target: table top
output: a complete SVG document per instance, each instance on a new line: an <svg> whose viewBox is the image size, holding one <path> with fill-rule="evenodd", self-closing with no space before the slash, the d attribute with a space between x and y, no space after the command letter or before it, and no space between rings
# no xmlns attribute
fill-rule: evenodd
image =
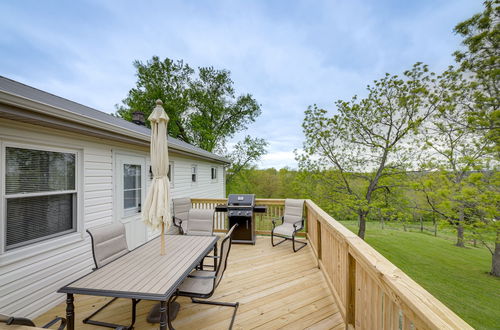
<svg viewBox="0 0 500 330"><path fill-rule="evenodd" d="M198 265L206 254L211 251L218 240L218 236L165 235L165 255L160 255L160 237L156 238L133 250L125 255L102 267L61 288L58 292L138 299L153 300L167 300L197 264Z"/></svg>

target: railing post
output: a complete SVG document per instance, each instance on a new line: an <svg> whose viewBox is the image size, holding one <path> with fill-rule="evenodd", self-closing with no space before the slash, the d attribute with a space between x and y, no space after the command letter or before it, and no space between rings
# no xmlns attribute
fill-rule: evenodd
<svg viewBox="0 0 500 330"><path fill-rule="evenodd" d="M321 222L317 217L316 219L317 227L316 225L317 232L316 230L317 238L316 237L317 245L317 252L318 264L318 268L320 268L320 262L322 259L322 252L321 233Z"/></svg>
<svg viewBox="0 0 500 330"><path fill-rule="evenodd" d="M347 251L347 265L346 270L347 274L346 281L346 300L345 304L346 312L346 320L345 318L346 325L346 329L355 329L356 309L355 310L356 302L355 304L356 296L356 261L354 257Z"/></svg>

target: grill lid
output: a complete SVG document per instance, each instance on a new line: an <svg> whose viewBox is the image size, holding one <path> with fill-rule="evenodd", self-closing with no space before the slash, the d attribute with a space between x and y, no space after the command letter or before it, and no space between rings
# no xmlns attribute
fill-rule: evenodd
<svg viewBox="0 0 500 330"><path fill-rule="evenodd" d="M247 206L253 207L255 203L255 195L253 194L230 194L228 197L228 201L227 203L228 207L243 206Z"/></svg>

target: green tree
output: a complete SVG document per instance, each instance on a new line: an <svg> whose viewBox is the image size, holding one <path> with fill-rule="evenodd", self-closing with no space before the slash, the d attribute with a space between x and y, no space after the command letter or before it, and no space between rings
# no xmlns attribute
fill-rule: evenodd
<svg viewBox="0 0 500 330"><path fill-rule="evenodd" d="M137 71L137 81L136 86L130 90L127 97L122 100L122 105L117 105L117 115L127 120L131 120L133 111L142 111L147 118L154 107L154 102L160 98L164 103L164 107L170 118L168 130L171 136L192 144L211 152L223 152L228 139L233 137L235 133L243 130L259 116L261 112L260 106L251 94L236 95L229 71L225 70L218 70L211 67L201 67L196 71L182 61L174 61L168 58L162 61L156 56L145 63L135 60L134 65Z"/></svg>
<svg viewBox="0 0 500 330"><path fill-rule="evenodd" d="M422 164L422 169L428 171L439 171L443 176L438 187L438 195L445 197L445 203L432 204L433 198L428 201L433 210L445 218L457 231L457 246L464 247L464 226L473 222L476 218L468 216L469 200L467 191L474 188L472 183L467 181L469 174L473 171L482 171L490 168L491 158L491 139L485 138L484 133L471 126L458 124L468 121L469 109L466 105L468 101L468 97L463 88L468 83L460 72L451 68L439 77L439 87L442 101L438 111L434 112L430 118L431 120L422 128L424 143L422 156L425 160ZM436 177L431 176L426 180Z"/></svg>
<svg viewBox="0 0 500 330"><path fill-rule="evenodd" d="M246 136L243 140L237 143L234 147L232 152L226 156L231 160L231 165L227 172L226 178L226 182L228 185L232 183L231 182L242 170L252 168L255 162L259 160L261 156L267 153L266 148L268 144L264 139L258 138L251 138L250 136Z"/></svg>
<svg viewBox="0 0 500 330"><path fill-rule="evenodd" d="M187 64L180 60L176 61L166 58L163 62L156 56L145 63L136 60L133 64L136 70L137 81L136 86L129 91L127 97L122 100L123 105L117 105L117 115L129 121L132 121L132 113L136 111L142 111L147 119L155 105L156 100L159 99L163 101L163 106L167 113L170 119L168 125L169 135L184 141L190 143L190 136L186 129L186 114L190 106L190 86L194 70ZM149 121L146 121L146 125L149 126Z"/></svg>
<svg viewBox="0 0 500 330"><path fill-rule="evenodd" d="M336 101L338 113L329 118L327 111L314 106L306 110L303 128L306 139L304 143L304 154L298 158L299 166L304 169L315 170L333 168L337 171L330 181L330 190L343 196L342 203L358 215L359 223L358 237L365 238L366 221L376 190L391 188L383 182L385 177L406 171L409 164L411 142L409 138L414 134L422 123L436 108L440 96L429 93L434 82L433 73L428 72L427 66L417 63L412 69L405 72L403 78L388 74L368 88L368 97L359 100L354 96L351 101Z"/></svg>

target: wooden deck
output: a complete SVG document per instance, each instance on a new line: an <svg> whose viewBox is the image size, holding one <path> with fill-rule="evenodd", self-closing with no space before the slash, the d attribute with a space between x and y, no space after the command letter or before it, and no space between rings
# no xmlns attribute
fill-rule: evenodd
<svg viewBox="0 0 500 330"><path fill-rule="evenodd" d="M211 300L241 303L237 313L234 329L276 329L280 328L293 329L345 329L344 323L321 271L317 267L316 260L309 246L296 253L292 251L290 241L273 248L268 237L258 237L256 245L233 245L229 258L229 264L222 281ZM182 308L173 324L177 329L227 329L233 309L228 307L194 304L187 298L178 298ZM104 329L106 328L85 325L80 321L106 302L108 298L75 295L76 329ZM119 299L95 318L100 320L124 324L130 323L130 300ZM155 302L141 301L137 307L136 329L157 329L159 325L153 325L146 322L146 315ZM56 316L65 316L65 304L62 303L35 320L35 324L44 324Z"/></svg>

